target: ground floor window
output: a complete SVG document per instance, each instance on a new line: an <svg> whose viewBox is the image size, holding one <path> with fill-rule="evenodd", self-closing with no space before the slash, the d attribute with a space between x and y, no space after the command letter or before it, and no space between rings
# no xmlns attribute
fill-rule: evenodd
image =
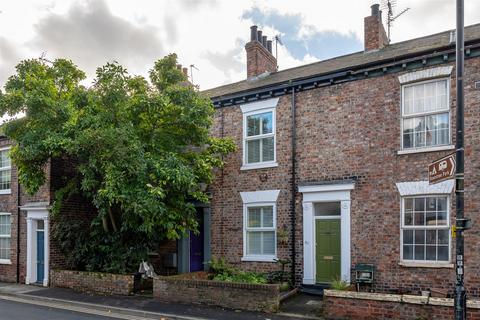
<svg viewBox="0 0 480 320"><path fill-rule="evenodd" d="M246 256L275 256L276 250L276 232L274 218L274 205L269 205L267 206L247 206L246 227L245 225L246 239Z"/></svg>
<svg viewBox="0 0 480 320"><path fill-rule="evenodd" d="M407 261L430 262L446 262L450 261L450 233L449 210L449 200L447 196L417 196L402 198L402 219L401 242L402 260Z"/></svg>
<svg viewBox="0 0 480 320"><path fill-rule="evenodd" d="M10 213L0 213L0 263L5 262L10 262L11 248L11 217Z"/></svg>

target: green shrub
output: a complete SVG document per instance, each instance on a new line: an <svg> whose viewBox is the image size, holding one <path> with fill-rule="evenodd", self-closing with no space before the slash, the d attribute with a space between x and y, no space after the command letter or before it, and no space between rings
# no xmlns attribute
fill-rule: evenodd
<svg viewBox="0 0 480 320"><path fill-rule="evenodd" d="M349 288L349 284L345 281L338 278L337 278L333 280L331 284L331 288L337 290L346 290Z"/></svg>
<svg viewBox="0 0 480 320"><path fill-rule="evenodd" d="M253 272L249 272L237 271L236 273L232 274L218 274L214 276L212 280L218 281L231 282L245 283L256 284L264 284L268 283L266 277L262 274Z"/></svg>

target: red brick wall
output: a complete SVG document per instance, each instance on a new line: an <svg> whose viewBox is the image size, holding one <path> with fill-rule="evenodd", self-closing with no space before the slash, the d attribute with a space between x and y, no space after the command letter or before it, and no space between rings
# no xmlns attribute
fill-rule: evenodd
<svg viewBox="0 0 480 320"><path fill-rule="evenodd" d="M270 284L252 284L234 283L195 279L191 279L181 276L161 277L154 279L153 292L153 296L159 300L169 302L203 304L219 306L234 309L240 309L257 311L274 312L278 310L279 304L279 286Z"/></svg>
<svg viewBox="0 0 480 320"><path fill-rule="evenodd" d="M277 69L277 62L275 58L270 52L257 41L252 41L247 43L245 47L247 55L247 77L257 76L265 72L274 73Z"/></svg>
<svg viewBox="0 0 480 320"><path fill-rule="evenodd" d="M105 273L61 270L54 270L56 269L50 271L50 285L53 287L69 288L81 292L114 295L129 295L133 293L134 283L133 275L121 275Z"/></svg>
<svg viewBox="0 0 480 320"><path fill-rule="evenodd" d="M411 268L400 266L400 198L395 182L427 180L427 164L452 151L397 155L400 145L400 103L401 87L398 78L398 73L300 92L296 94L297 162L297 183L352 178L358 179L355 188L352 192L351 215L351 247L352 267L357 263L373 263L377 268L375 288L381 291L403 291L415 293L430 288L450 291L453 287L454 269ZM242 221L243 213L239 191L282 189L278 199L277 218L279 228L285 225L290 233L291 206L290 141L291 137L290 96L282 96L277 107L277 153L278 167L258 170L240 171L242 160L242 115L239 105L217 109L213 133L218 136L232 136L237 144L238 151L228 156L225 168L217 172L216 180L212 187L212 255L223 256L229 261L245 269L258 270L270 270L278 267L270 263L241 262L243 237ZM474 81L480 81L480 59L466 59L466 113L466 168L466 215L474 218L480 207L477 185L480 162L480 91L474 89ZM480 256L476 247L480 240L480 225L474 224L474 228L466 233L466 282L469 293L479 297L480 276ZM299 282L302 277L303 246L301 194L296 193L297 236L296 241L297 262L296 275ZM451 121L453 134L455 125L455 69L451 77ZM288 246L278 246L278 257L290 258L292 244L289 239ZM268 178L264 183L260 179L263 174ZM452 253L455 247L454 241L451 246ZM452 222L455 214L452 209Z"/></svg>
<svg viewBox="0 0 480 320"><path fill-rule="evenodd" d="M325 296L324 301L324 312L323 316L327 319L344 319L367 320L399 319L406 320L448 320L453 319L454 312L452 306L412 303L385 301L372 300ZM480 309L469 308L467 312L468 319L475 320L480 320ZM448 300L453 303L452 299Z"/></svg>

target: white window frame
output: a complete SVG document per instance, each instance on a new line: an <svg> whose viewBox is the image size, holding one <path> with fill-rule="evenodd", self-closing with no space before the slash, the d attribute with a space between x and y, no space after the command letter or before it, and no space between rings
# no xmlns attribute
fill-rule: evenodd
<svg viewBox="0 0 480 320"><path fill-rule="evenodd" d="M9 216L10 218L10 234L9 236L3 235L0 234L0 238L10 239L10 255L11 257L12 243L12 237L11 220L12 216L11 213L4 212L0 212L0 216ZM11 259L0 259L0 264L11 264Z"/></svg>
<svg viewBox="0 0 480 320"><path fill-rule="evenodd" d="M240 261L263 262L276 262L277 260L277 201L280 190L261 190L263 191L245 192L240 192L243 203L243 255ZM260 228L254 228L258 231L274 231L275 233L274 240L275 250L273 255L247 255L247 231L248 207L260 207L262 206L273 206L273 227L262 228L266 230L259 230Z"/></svg>
<svg viewBox="0 0 480 320"><path fill-rule="evenodd" d="M450 213L451 197L447 194L418 194L416 195L407 195L401 196L400 201L401 208L400 217L400 260L402 265L409 266L424 267L433 266L451 266L452 256L452 247ZM411 259L403 260L403 230L418 230L438 230L442 229L444 230L448 230L449 237L448 244L448 260L444 261L420 260L415 260ZM405 226L404 221L405 214L404 207L404 200L407 198L431 198L434 197L446 197L447 201L447 226Z"/></svg>
<svg viewBox="0 0 480 320"><path fill-rule="evenodd" d="M400 129L401 127L400 136L400 142L401 150L397 153L402 154L435 151L449 150L453 148L452 143L452 127L451 104L450 93L451 81L449 77L441 77L423 81L419 81L410 83L403 84L401 87L401 106ZM447 144L431 146L419 147L404 148L403 131L404 123L404 119L411 118L419 117L438 114L442 114L444 113L448 113L449 129L449 138ZM427 83L437 82L447 80L447 105L448 109L440 111L431 111L406 115L404 113L405 88Z"/></svg>
<svg viewBox="0 0 480 320"><path fill-rule="evenodd" d="M276 211L276 202L261 202L257 203L244 204L243 225L243 249L244 247L242 261L261 261L272 262L276 260L277 254L277 234ZM254 254L247 254L247 236L248 232L255 232L258 231L258 232L265 231L274 231L274 255ZM273 221L273 227L263 227L248 228L248 208L254 208L257 207L272 207Z"/></svg>
<svg viewBox="0 0 480 320"><path fill-rule="evenodd" d="M279 98L273 98L267 100L246 104L241 106L243 117L243 126L242 144L243 148L242 155L242 165L241 170L259 169L263 168L276 167L278 166L277 160L276 137L276 108L278 104ZM274 153L272 161L265 161L253 163L247 163L247 141L259 139L273 137L273 143ZM259 135L248 137L247 134L248 133L247 126L248 126L247 117L268 112L272 112L272 133ZM260 151L261 155L263 151L261 147Z"/></svg>
<svg viewBox="0 0 480 320"><path fill-rule="evenodd" d="M0 172L9 170L10 172L10 189L6 189L2 190L0 188L0 195L3 194L11 194L11 185L12 181L11 170L11 165L7 167L0 167ZM4 148L0 148L0 152L7 151L11 149L11 147L2 147Z"/></svg>

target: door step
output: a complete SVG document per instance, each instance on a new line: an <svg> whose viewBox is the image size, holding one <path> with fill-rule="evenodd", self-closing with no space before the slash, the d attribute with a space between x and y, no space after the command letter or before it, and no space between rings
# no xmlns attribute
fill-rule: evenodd
<svg viewBox="0 0 480 320"><path fill-rule="evenodd" d="M326 289L330 288L330 285L328 284L317 284L313 285L302 285L300 289L301 292L306 294L318 296L323 296L324 292L323 294L324 289Z"/></svg>

